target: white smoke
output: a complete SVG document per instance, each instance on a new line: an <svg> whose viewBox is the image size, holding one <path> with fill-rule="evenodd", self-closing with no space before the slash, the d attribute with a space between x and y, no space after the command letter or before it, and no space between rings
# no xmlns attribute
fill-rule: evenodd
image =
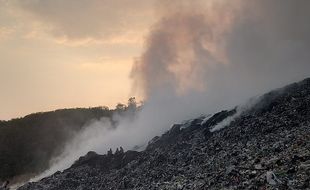
<svg viewBox="0 0 310 190"><path fill-rule="evenodd" d="M310 24L308 20L310 16L310 0L268 0L226 1L222 0L198 1L189 1L179 0L177 1L160 1L158 9L160 19L151 29L145 44L145 51L135 62L132 72L132 78L134 82L134 88L143 93L146 98L146 103L141 111L133 121L126 119L121 119L118 128L112 128L108 121L98 121L90 126L67 146L66 151L42 177L50 174L58 170L62 170L70 166L74 160L92 150L103 154L110 148L122 147L130 149L137 145L142 145L155 136L161 134L169 128L173 123L198 116L203 113L212 113L221 109L230 108L243 102L253 96L261 94L269 90L309 76L310 72Z"/></svg>

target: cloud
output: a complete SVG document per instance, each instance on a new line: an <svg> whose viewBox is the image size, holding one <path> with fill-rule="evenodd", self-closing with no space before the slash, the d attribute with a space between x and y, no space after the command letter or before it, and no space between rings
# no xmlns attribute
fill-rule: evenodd
<svg viewBox="0 0 310 190"><path fill-rule="evenodd" d="M306 7L310 7L310 2L303 0L299 1L287 0L279 0L271 1L265 0L259 1L252 0L244 2L242 11L237 13L235 22L225 40L227 41L227 55L230 63L229 72L224 73L227 77L222 78L228 81L238 81L237 90L242 89L245 93L249 93L253 94L261 92L302 79L310 75L310 66L309 62L310 58L310 39L309 35L310 29L310 25L308 21L310 14Z"/></svg>
<svg viewBox="0 0 310 190"><path fill-rule="evenodd" d="M174 1L161 1L158 11L161 17L160 21L155 24L147 40L145 50L141 57L136 61L132 71L132 75L135 83L140 88L144 90L147 97L155 91L159 91L162 88L167 88L174 89L180 93L193 89L196 90L198 89L203 90L205 87L205 80L204 76L209 74L212 68L216 64L226 64L225 49L225 36L231 27L234 16L232 13L235 9L235 6L219 3L213 3L209 4L203 1L196 1L193 3L184 0L177 3Z"/></svg>
<svg viewBox="0 0 310 190"><path fill-rule="evenodd" d="M156 135L160 135L167 130L173 123L196 117L203 113L211 114L222 109L228 109L246 101L253 96L259 95L269 90L301 79L310 75L309 30L310 24L308 20L310 13L307 9L310 1L280 0L269 0L225 1L217 0L203 1L168 1L159 1L157 15L160 19L151 29L145 43L145 48L140 57L136 60L131 73L136 88L140 89L145 93L147 100L140 113L131 121L121 118L119 125L116 129L105 131L104 127L108 123L100 121L94 125L90 125L85 132L77 136L78 141L73 141L72 145L78 145L78 148L69 148L65 153L65 157L61 157L60 162L52 167L52 172L66 168L80 156L90 150L94 150L100 153L105 153L110 147L115 148L119 146L129 149L136 145L142 145ZM85 140L78 140L85 136Z"/></svg>
<svg viewBox="0 0 310 190"><path fill-rule="evenodd" d="M5 39L9 37L14 31L14 29L6 27L0 27L0 40L3 39Z"/></svg>
<svg viewBox="0 0 310 190"><path fill-rule="evenodd" d="M162 1L159 7L161 18L152 29L146 43L144 52L134 65L132 75L136 89L142 89L147 96L169 90L173 92L186 91L191 94L193 90L205 89L206 101L212 102L216 100L222 104L232 102L236 104L246 97L253 96L271 89L303 78L309 75L310 67L308 61L310 57L309 49L310 43L309 37L310 25L307 20L310 14L305 7L309 7L310 1L277 0L273 1L264 0L236 1L232 2L224 1L211 1L196 1L192 4L187 1Z"/></svg>
<svg viewBox="0 0 310 190"><path fill-rule="evenodd" d="M9 14L8 7L8 2L3 0L0 0L0 40L3 40L9 38L15 31L15 27L9 22L11 21L8 15Z"/></svg>
<svg viewBox="0 0 310 190"><path fill-rule="evenodd" d="M139 32L145 31L152 19L152 1L126 0L116 0L112 1L106 0L68 0L64 1L60 0L16 0L15 4L25 13L43 25L45 29L58 39L64 42L69 41L83 41L92 42L100 40L104 42L115 42L119 36L130 36L132 40L142 35ZM121 42L127 43L129 39L126 39ZM133 33L136 36L132 38Z"/></svg>

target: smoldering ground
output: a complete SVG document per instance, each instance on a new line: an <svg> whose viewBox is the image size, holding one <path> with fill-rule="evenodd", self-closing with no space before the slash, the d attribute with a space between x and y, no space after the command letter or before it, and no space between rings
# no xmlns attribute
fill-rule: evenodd
<svg viewBox="0 0 310 190"><path fill-rule="evenodd" d="M145 48L141 56L135 59L131 75L135 92L144 95L146 103L133 121L129 121L125 117L121 119L117 128L111 128L109 123L103 120L95 122L68 144L63 154L42 177L50 174L58 170L62 170L70 166L74 160L92 150L103 154L110 148L122 146L126 149L130 149L136 145L143 145L154 136L161 134L169 128L171 124L203 114L212 113L219 110L233 107L242 103L251 97L259 95L267 91L304 78L310 75L310 30L309 13L310 1L306 0L254 0L240 1L214 0L206 1L202 0L192 1L181 0L171 1L160 1L157 5L158 21L153 25L145 42Z"/></svg>

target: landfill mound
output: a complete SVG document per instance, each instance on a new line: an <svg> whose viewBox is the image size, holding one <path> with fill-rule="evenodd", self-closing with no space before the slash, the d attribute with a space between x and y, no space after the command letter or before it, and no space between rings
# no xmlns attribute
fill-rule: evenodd
<svg viewBox="0 0 310 190"><path fill-rule="evenodd" d="M29 183L19 188L20 190L59 189L147 189L258 189L310 189L310 79L305 80L271 92L260 97L252 107L239 113L238 108L232 110L222 111L213 115L200 117L181 124L176 124L168 131L160 137L154 137L149 143L146 149L140 152L132 151L123 152L119 150L113 154L110 150L107 155L98 155L92 152L81 158L70 168L62 172L58 172L35 183ZM231 122L226 126L217 127L230 118Z"/></svg>

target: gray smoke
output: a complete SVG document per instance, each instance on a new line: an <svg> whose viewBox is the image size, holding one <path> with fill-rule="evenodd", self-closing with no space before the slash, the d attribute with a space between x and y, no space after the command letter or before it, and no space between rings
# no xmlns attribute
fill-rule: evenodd
<svg viewBox="0 0 310 190"><path fill-rule="evenodd" d="M52 172L69 167L73 160L91 150L104 154L110 147L115 148L119 146L129 149L136 145L143 145L154 136L162 134L174 123L204 114L213 113L221 109L226 109L242 103L251 97L259 95L269 90L307 77L310 73L310 19L310 0L238 0L234 1L222 0L201 0L191 1L179 0L177 1L159 1L158 7L159 21L151 28L145 44L145 49L142 55L136 60L131 73L135 89L143 93L146 98L146 103L134 121L129 121L125 118L120 120L119 126L115 129L109 129L109 123L99 121L88 128L83 134L78 135L77 139L67 146L66 151L61 158L52 168Z"/></svg>
<svg viewBox="0 0 310 190"><path fill-rule="evenodd" d="M155 94L169 93L180 97L185 96L184 101L190 101L194 103L200 100L203 107L209 104L216 105L217 109L220 105L236 105L246 98L259 94L276 87L307 77L310 73L310 47L309 38L310 25L308 21L310 14L308 10L310 2L306 0L297 1L291 0L250 0L248 1L207 1L195 1L194 5L187 1L165 1L161 10L162 18L152 29L146 43L146 49L141 57L136 62L132 71L132 76L137 89L142 89L145 96L149 98ZM193 99L187 98L193 95ZM201 96L198 100L196 96Z"/></svg>

